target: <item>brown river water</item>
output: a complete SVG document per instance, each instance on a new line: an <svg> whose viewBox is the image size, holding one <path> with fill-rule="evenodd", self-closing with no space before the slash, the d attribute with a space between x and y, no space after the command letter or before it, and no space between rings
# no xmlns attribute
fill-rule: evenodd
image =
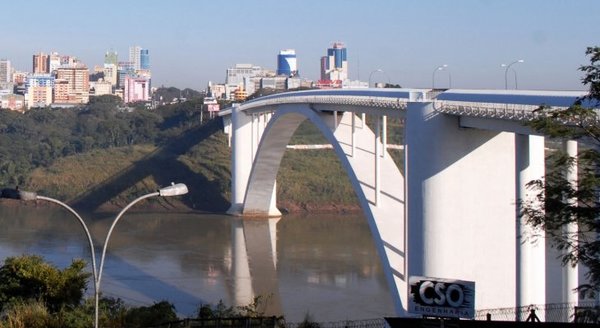
<svg viewBox="0 0 600 328"><path fill-rule="evenodd" d="M126 304L137 306L148 305L163 300L173 303L181 317L192 316L200 304L217 304L221 299L227 306L248 305L255 296L261 296L263 309L266 314L281 314L290 322L300 322L308 314L318 322L381 318L394 315L392 300L367 223L362 215L350 214L294 216L288 215L278 219L244 220L224 215L202 214L126 213L117 224L110 238L101 284L102 295L123 299ZM90 262L90 253L87 239L76 218L62 208L21 206L0 206L0 259L23 254L38 254L60 268L67 266L76 257ZM103 242L116 213L88 215L80 213L93 236L98 266ZM92 296L93 286L90 282L87 295Z"/></svg>

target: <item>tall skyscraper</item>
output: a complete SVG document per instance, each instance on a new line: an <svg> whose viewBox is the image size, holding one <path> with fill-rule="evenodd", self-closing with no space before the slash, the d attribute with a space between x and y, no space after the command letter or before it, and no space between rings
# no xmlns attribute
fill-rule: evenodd
<svg viewBox="0 0 600 328"><path fill-rule="evenodd" d="M129 62L133 63L133 70L137 70L141 69L141 54L142 48L138 46L131 46L129 49Z"/></svg>
<svg viewBox="0 0 600 328"><path fill-rule="evenodd" d="M297 62L296 54L294 49L286 49L280 51L278 55L277 66L277 75L283 75L289 77L293 77L298 75Z"/></svg>
<svg viewBox="0 0 600 328"><path fill-rule="evenodd" d="M333 44L332 48L328 48L327 50L326 71L327 79L333 81L339 80L342 81L348 79L348 69L347 52L344 44L340 42L337 42Z"/></svg>
<svg viewBox="0 0 600 328"><path fill-rule="evenodd" d="M33 57L33 61L32 72L35 74L39 74L50 73L49 68L48 61L49 57L48 55L43 53L43 52L38 53L40 54L34 54Z"/></svg>
<svg viewBox="0 0 600 328"><path fill-rule="evenodd" d="M150 61L149 50L147 49L141 49L140 52L140 65L139 69L144 70L149 70L150 68Z"/></svg>

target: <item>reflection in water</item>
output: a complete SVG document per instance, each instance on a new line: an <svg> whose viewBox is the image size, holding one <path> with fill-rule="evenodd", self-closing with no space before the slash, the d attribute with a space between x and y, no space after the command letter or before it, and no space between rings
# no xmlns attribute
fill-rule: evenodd
<svg viewBox="0 0 600 328"><path fill-rule="evenodd" d="M265 311L270 314L283 313L289 322L301 321L307 312L317 321L332 321L373 318L393 315L392 303L366 221L360 216L323 216L299 217L287 216L281 219L259 220L244 220L221 215L128 213L119 223L112 235L107 254L101 291L105 296L118 297L133 305L148 305L161 300L167 300L174 303L181 316L191 316L200 304L216 304L220 300L229 305L248 305L256 295L268 300ZM86 238L76 220L61 209L15 205L14 201L2 200L0 206L0 259L21 254L39 254L60 267L67 266L74 257L89 260ZM90 228L98 253L114 215L84 215ZM92 289L91 283L87 292L91 297Z"/></svg>

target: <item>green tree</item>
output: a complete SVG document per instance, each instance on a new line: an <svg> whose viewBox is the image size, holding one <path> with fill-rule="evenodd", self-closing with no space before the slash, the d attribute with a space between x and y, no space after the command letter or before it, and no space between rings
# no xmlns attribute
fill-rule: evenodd
<svg viewBox="0 0 600 328"><path fill-rule="evenodd" d="M179 320L176 314L174 305L166 301L162 301L147 307L144 306L130 309L125 316L125 326L133 328L140 327L154 326L159 324Z"/></svg>
<svg viewBox="0 0 600 328"><path fill-rule="evenodd" d="M589 94L579 100L567 110L553 110L549 108L541 108L542 115L530 125L550 137L565 140L573 139L582 141L577 158L569 157L565 152L557 151L549 157L551 165L547 171L545 178L530 182L529 187L536 192L537 198L533 201L522 203L522 213L533 226L544 229L546 235L552 238L553 246L563 251L563 265L572 265L580 263L589 268L588 283L579 286L579 291L585 295L592 296L600 292L600 239L596 236L600 231L600 125L597 114L597 108L600 103L600 47L589 47L586 52L590 59L590 64L581 66L580 70L585 73L582 83L589 87ZM575 187L567 179L565 172L574 168L577 164L578 182ZM578 225L578 232L574 234L567 232L561 228L574 223Z"/></svg>
<svg viewBox="0 0 600 328"><path fill-rule="evenodd" d="M4 264L0 269L0 311L12 304L34 300L40 300L52 312L56 312L65 307L75 307L81 303L88 279L91 275L83 271L86 263L82 260L74 260L69 267L61 270L52 265L45 262L42 257L34 255L24 255L17 257L9 257L5 259Z"/></svg>

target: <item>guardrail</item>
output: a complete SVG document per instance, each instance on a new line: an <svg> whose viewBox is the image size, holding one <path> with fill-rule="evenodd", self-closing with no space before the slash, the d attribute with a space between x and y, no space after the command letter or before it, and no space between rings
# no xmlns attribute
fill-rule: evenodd
<svg viewBox="0 0 600 328"><path fill-rule="evenodd" d="M354 96L342 95L338 96L332 95L325 95L321 96L317 95L311 95L309 96L284 96L266 99L259 99L248 102L241 105L241 110L250 110L256 108L285 104L321 104L342 105L368 107L392 109L405 109L409 99L400 98L365 96Z"/></svg>
<svg viewBox="0 0 600 328"><path fill-rule="evenodd" d="M465 116L503 119L519 121L531 121L547 114L540 110L541 106L537 105L511 104L488 103L449 101L434 101L434 107L436 111L447 114ZM553 107L552 110L557 110L566 109L566 107Z"/></svg>

